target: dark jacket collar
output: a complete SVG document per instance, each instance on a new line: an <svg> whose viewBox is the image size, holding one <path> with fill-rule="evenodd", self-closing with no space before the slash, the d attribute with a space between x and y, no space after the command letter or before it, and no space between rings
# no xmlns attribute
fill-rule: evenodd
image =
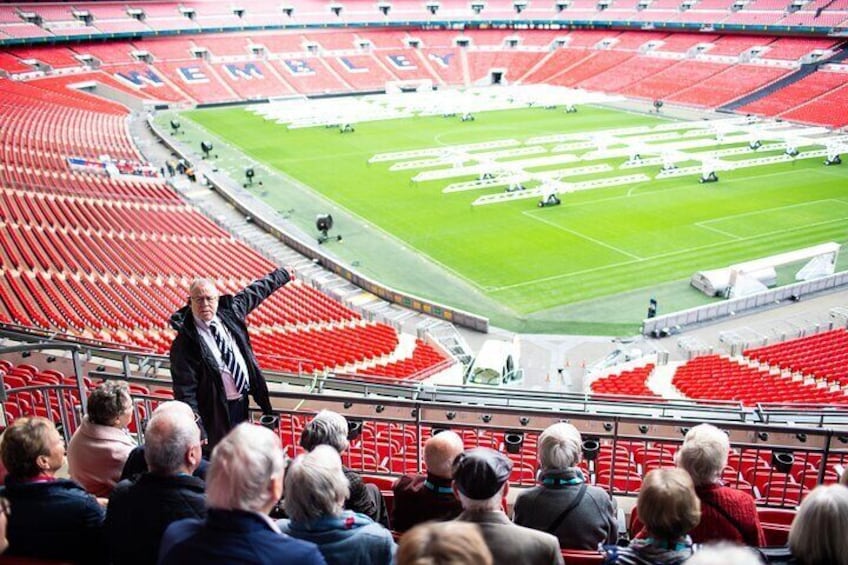
<svg viewBox="0 0 848 565"><path fill-rule="evenodd" d="M261 516L257 513L239 510L227 510L210 508L208 511L207 523L210 528L223 530L247 533L265 530L273 530L268 522Z"/></svg>
<svg viewBox="0 0 848 565"><path fill-rule="evenodd" d="M158 488L189 489L202 493L206 490L204 481L197 477L183 474L175 475L160 475L149 472L145 472L137 477L134 481L136 484L144 486L153 486Z"/></svg>

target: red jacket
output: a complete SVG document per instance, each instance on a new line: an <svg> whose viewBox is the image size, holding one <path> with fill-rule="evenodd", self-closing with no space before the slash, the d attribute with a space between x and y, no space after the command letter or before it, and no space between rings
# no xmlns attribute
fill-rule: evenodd
<svg viewBox="0 0 848 565"><path fill-rule="evenodd" d="M701 521L689 534L694 542L701 543L723 540L730 541L755 547L765 546L764 533L758 517L756 506L753 497L744 491L715 484L699 486L695 489L701 502Z"/></svg>

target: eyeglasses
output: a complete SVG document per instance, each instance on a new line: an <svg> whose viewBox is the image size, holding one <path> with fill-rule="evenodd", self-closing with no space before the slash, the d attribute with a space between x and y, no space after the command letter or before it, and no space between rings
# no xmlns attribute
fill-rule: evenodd
<svg viewBox="0 0 848 565"><path fill-rule="evenodd" d="M194 296L190 299L195 302L206 303L211 303L215 302L220 298L217 296Z"/></svg>

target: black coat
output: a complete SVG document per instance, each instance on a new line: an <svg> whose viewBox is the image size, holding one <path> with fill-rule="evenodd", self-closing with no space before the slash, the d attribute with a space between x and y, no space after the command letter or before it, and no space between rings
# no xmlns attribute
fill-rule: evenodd
<svg viewBox="0 0 848 565"><path fill-rule="evenodd" d="M190 306L187 305L171 316L171 324L178 333L170 349L170 368L175 399L188 403L201 419L200 426L208 439L210 451L232 428L227 407L227 401L220 372L213 355L197 331ZM289 281L288 271L280 268L253 282L235 295L222 295L219 300L217 316L230 332L234 342L241 352L248 370L250 393L265 414L272 411L266 382L261 372L252 349L245 320L249 313L261 304L263 300Z"/></svg>
<svg viewBox="0 0 848 565"><path fill-rule="evenodd" d="M196 477L183 475L175 476L163 476L145 473L130 480L121 481L112 492L107 509L105 523L105 532L110 548L110 554L113 565L137 564L142 565L156 563L162 536L166 528L174 521L185 518L202 518L206 516L204 482Z"/></svg>
<svg viewBox="0 0 848 565"><path fill-rule="evenodd" d="M6 477L6 488L0 490L0 494L8 499L13 510L9 515L6 534L10 544L6 553L10 556L20 556L84 563L106 563L105 547L103 542L102 527L105 512L94 497L73 481L62 479L46 482L20 482L11 477Z"/></svg>

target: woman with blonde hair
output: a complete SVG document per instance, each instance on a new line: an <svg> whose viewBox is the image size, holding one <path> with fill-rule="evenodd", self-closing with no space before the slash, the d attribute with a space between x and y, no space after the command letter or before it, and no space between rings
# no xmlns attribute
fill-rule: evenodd
<svg viewBox="0 0 848 565"><path fill-rule="evenodd" d="M397 554L397 565L492 565L493 561L492 556L476 523L452 521L450 522L430 522L418 525L404 534L400 542Z"/></svg>
<svg viewBox="0 0 848 565"><path fill-rule="evenodd" d="M647 537L633 540L628 547L605 546L606 555L604 563L609 564L634 565L678 565L693 555L693 543L687 533L699 523L701 515L700 501L696 495L692 480L685 471L678 469L657 469L650 472L645 476L637 500L638 514L645 526Z"/></svg>

